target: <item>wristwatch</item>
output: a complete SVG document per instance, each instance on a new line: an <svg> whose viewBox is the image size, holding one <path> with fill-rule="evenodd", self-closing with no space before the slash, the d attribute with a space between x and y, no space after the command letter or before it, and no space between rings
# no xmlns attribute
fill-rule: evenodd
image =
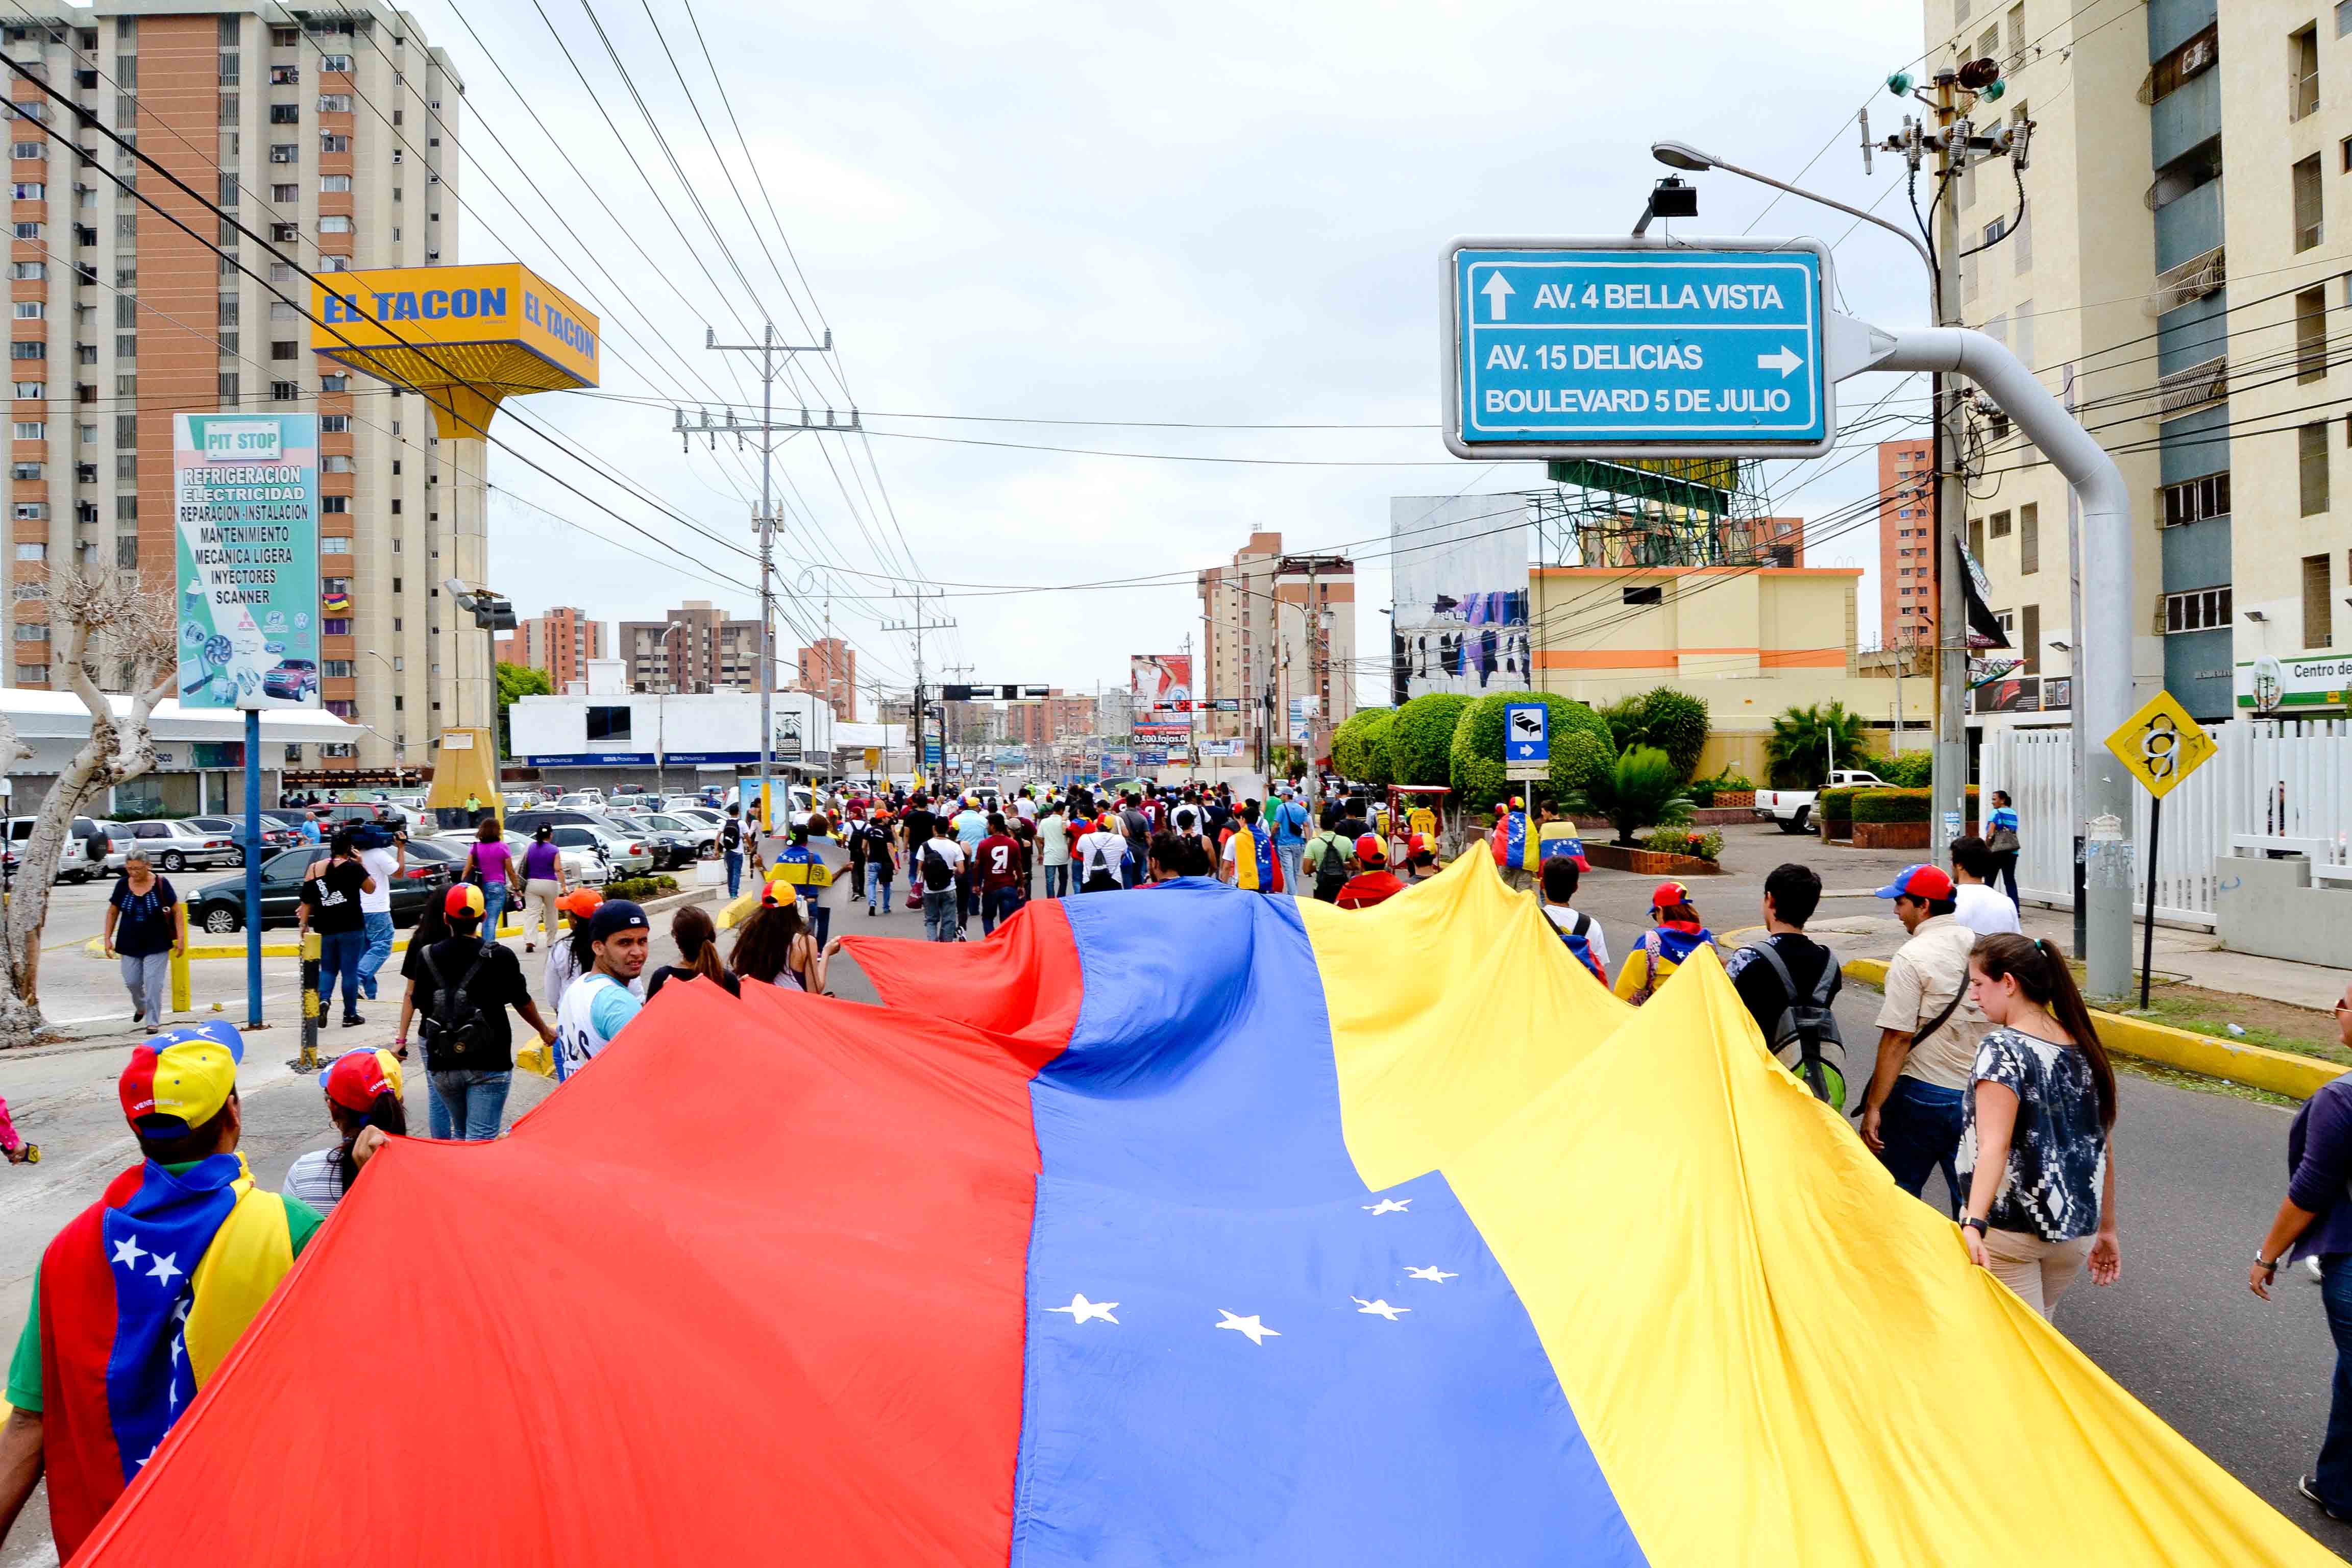
<svg viewBox="0 0 2352 1568"><path fill-rule="evenodd" d="M1960 1221L1963 1229L1973 1228L1981 1239L1987 1236L1989 1228L1987 1220L1970 1216Z"/></svg>
<svg viewBox="0 0 2352 1568"><path fill-rule="evenodd" d="M2254 1266L2274 1274L2279 1267L2280 1259L2264 1259L2258 1250L2253 1260Z"/></svg>

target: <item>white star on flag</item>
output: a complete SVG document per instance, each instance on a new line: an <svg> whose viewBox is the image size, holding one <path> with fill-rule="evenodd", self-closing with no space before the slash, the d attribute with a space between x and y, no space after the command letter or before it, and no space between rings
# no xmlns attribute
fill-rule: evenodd
<svg viewBox="0 0 2352 1568"><path fill-rule="evenodd" d="M1279 1331L1264 1326L1258 1314L1240 1316L1223 1309L1219 1309L1223 1320L1214 1327L1234 1331L1246 1335L1254 1344L1262 1346L1264 1339L1267 1337L1280 1337Z"/></svg>
<svg viewBox="0 0 2352 1568"><path fill-rule="evenodd" d="M152 1260L147 1275L168 1287L174 1276L185 1273L175 1265L175 1254L150 1254Z"/></svg>
<svg viewBox="0 0 2352 1568"><path fill-rule="evenodd" d="M147 1454L135 1461L135 1465L142 1468L153 1458L156 1451L161 1443L151 1447Z"/></svg>
<svg viewBox="0 0 2352 1568"><path fill-rule="evenodd" d="M1458 1277L1458 1274L1446 1271L1436 1266L1425 1268L1408 1267L1406 1271L1411 1278L1441 1283L1449 1279Z"/></svg>
<svg viewBox="0 0 2352 1568"><path fill-rule="evenodd" d="M140 1247L133 1237L127 1237L115 1244L113 1263L127 1266L136 1270L139 1258L146 1251Z"/></svg>
<svg viewBox="0 0 2352 1568"><path fill-rule="evenodd" d="M1411 1200L1382 1199L1374 1205L1360 1205L1367 1212L1376 1215L1400 1212L1407 1212Z"/></svg>
<svg viewBox="0 0 2352 1568"><path fill-rule="evenodd" d="M1071 1314L1076 1324L1082 1324L1093 1318L1115 1324L1118 1321L1113 1314L1113 1310L1120 1304L1115 1301L1092 1302L1081 1293L1075 1293L1071 1302L1068 1306L1053 1308L1047 1310Z"/></svg>
<svg viewBox="0 0 2352 1568"><path fill-rule="evenodd" d="M1363 1299L1351 1297L1359 1305L1360 1314L1380 1315L1391 1322L1395 1322L1400 1315L1412 1310L1392 1307L1383 1300L1367 1301Z"/></svg>
<svg viewBox="0 0 2352 1568"><path fill-rule="evenodd" d="M174 1367L184 1352L184 1336L175 1336L171 1344L171 1356Z"/></svg>

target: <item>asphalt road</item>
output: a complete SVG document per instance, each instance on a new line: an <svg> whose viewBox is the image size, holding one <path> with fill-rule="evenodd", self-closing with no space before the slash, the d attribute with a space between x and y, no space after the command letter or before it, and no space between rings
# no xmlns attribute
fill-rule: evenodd
<svg viewBox="0 0 2352 1568"><path fill-rule="evenodd" d="M2058 1308L2057 1325L2124 1386L2265 1499L2338 1553L2352 1558L2352 1528L2327 1522L2293 1493L2295 1478L2309 1467L2326 1422L2333 1355L2314 1286L2305 1278L2285 1279L2267 1306L2245 1290L2245 1268L2284 1185L2287 1110L2231 1096L2127 1077L2118 1128L2124 1278L2106 1289L2079 1284ZM26 1132L46 1145L42 1165L0 1168L0 1345L12 1345L24 1318L33 1267L46 1240L131 1155L113 1092L127 1035L76 1049L0 1061L0 1087ZM292 1028L257 1035L241 1079L247 1155L264 1184L276 1184L297 1153L331 1142L315 1085L282 1067L296 1044ZM1782 857L1816 862L1831 888L1876 886L1902 858L1830 850L1767 830L1738 833L1726 859L1730 874L1693 884L1703 915L1725 935L1756 921L1762 874ZM1578 902L1603 921L1618 954L1641 924L1654 879L1596 870ZM1814 924L1841 952L1884 951L1891 940L1876 905L1827 904ZM41 1499L0 1552L0 1568L52 1563ZM1874 1037L1875 993L1850 986L1837 1008L1843 1033L1864 1057ZM902 912L885 920L845 909L834 917L834 931L920 937L919 919ZM362 1029L330 1032L324 1048L390 1040L394 1009L379 1004ZM551 1093L552 1084L520 1073L507 1110L509 1121ZM874 994L853 963L842 961L831 977L836 994L871 1003ZM414 1076L407 1095L415 1126L425 1126L425 1086ZM655 963L673 953L663 935ZM1948 1202L1936 1181L1928 1198Z"/></svg>

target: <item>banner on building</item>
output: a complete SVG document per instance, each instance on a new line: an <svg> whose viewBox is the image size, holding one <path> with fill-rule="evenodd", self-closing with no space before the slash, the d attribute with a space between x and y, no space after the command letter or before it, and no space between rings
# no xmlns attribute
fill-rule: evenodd
<svg viewBox="0 0 2352 1568"><path fill-rule="evenodd" d="M320 705L318 417L312 414L174 414L173 478L179 632L178 699L188 709L315 709Z"/></svg>
<svg viewBox="0 0 2352 1568"><path fill-rule="evenodd" d="M1138 656L1130 656L1131 679L1130 693L1134 712L1139 716L1164 706L1175 711L1174 704L1190 704L1192 693L1190 655Z"/></svg>
<svg viewBox="0 0 2352 1568"><path fill-rule="evenodd" d="M1394 599L1391 640L1391 698L1396 703L1434 692L1469 693L1524 689L1529 681L1528 575L1524 500L1515 494L1391 498L1391 572Z"/></svg>
<svg viewBox="0 0 2352 1568"><path fill-rule="evenodd" d="M1305 745L1310 742L1313 723L1320 713L1320 696L1293 696L1288 700L1287 710L1289 740L1295 744Z"/></svg>

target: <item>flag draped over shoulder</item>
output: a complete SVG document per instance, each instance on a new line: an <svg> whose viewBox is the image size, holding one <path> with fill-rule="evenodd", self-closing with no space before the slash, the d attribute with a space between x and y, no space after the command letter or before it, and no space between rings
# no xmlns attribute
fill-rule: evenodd
<svg viewBox="0 0 2352 1568"><path fill-rule="evenodd" d="M1034 903L987 943L951 947L851 939L885 1009L749 986L740 1003L703 981L671 984L616 1045L494 1144L396 1142L378 1155L259 1323L77 1562L108 1563L1374 1563L1721 1564L2317 1563L2334 1560L2129 1397L1965 1255L1950 1221L1898 1191L1846 1126L1770 1059L1717 963L1701 951L1638 1013L1607 994L1477 855L1364 912L1188 882L1151 897ZM415 1373L352 1387L337 1352L352 1321L435 1323L435 1352Z"/></svg>

